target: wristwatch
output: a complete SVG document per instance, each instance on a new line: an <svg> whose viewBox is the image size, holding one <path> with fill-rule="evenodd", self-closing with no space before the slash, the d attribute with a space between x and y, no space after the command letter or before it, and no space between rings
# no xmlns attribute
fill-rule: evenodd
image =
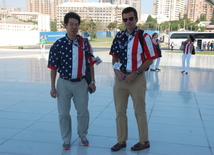
<svg viewBox="0 0 214 155"><path fill-rule="evenodd" d="M135 70L135 72L138 76L141 72L139 70Z"/></svg>
<svg viewBox="0 0 214 155"><path fill-rule="evenodd" d="M95 84L95 81L91 81L91 83Z"/></svg>

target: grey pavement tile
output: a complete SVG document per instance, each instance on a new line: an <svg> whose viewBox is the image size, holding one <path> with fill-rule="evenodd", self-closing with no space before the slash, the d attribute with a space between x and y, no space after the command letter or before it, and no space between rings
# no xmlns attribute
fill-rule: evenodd
<svg viewBox="0 0 214 155"><path fill-rule="evenodd" d="M214 137L208 137L208 141L209 141L211 147L214 148Z"/></svg>
<svg viewBox="0 0 214 155"><path fill-rule="evenodd" d="M163 133L181 134L186 135L199 136L206 137L205 129L203 128L193 127L177 125L171 125L163 124L153 123L149 122L149 131L153 131Z"/></svg>
<svg viewBox="0 0 214 155"><path fill-rule="evenodd" d="M48 155L59 154L59 155L64 153L65 152L62 148L61 144L57 143L53 143L49 142L50 143L40 142L31 141L13 140L8 140L8 141L0 145L0 153L4 154L11 154L34 155ZM13 146L12 148L11 150L11 146Z"/></svg>
<svg viewBox="0 0 214 155"><path fill-rule="evenodd" d="M149 131L149 136L151 141L156 141L156 140L160 142L170 143L175 144L186 145L201 146L209 148L209 144L206 136L191 135L183 134L168 133L152 131Z"/></svg>
<svg viewBox="0 0 214 155"><path fill-rule="evenodd" d="M192 145L188 145L184 143L183 144L173 143L169 143L157 141L150 141L151 146L150 147L148 150L144 150L146 155L147 154L150 155L150 153L153 153L167 155L212 155L212 153L209 147L196 146ZM141 154L141 152L138 154L143 155L144 155L143 150ZM184 139L183 141L185 141Z"/></svg>
<svg viewBox="0 0 214 155"><path fill-rule="evenodd" d="M194 127L197 127L202 128L203 126L203 124L201 120L193 119L189 119L177 118L173 118L169 116L165 117L161 116L153 116L153 114L150 118L149 122L154 123L162 124L175 125Z"/></svg>
<svg viewBox="0 0 214 155"><path fill-rule="evenodd" d="M190 119L195 119L200 120L201 118L199 114L199 112L196 112L193 110L194 111L180 112L179 109L176 111L168 111L154 110L152 111L152 115L155 116L169 117L169 116L173 118L177 118Z"/></svg>
<svg viewBox="0 0 214 155"><path fill-rule="evenodd" d="M0 118L5 119L11 119L18 120L16 119L21 120L30 120L35 121L44 117L46 114L36 113L32 113L26 112L28 113L20 112L15 112L7 111L7 109L3 109L5 110L0 111Z"/></svg>

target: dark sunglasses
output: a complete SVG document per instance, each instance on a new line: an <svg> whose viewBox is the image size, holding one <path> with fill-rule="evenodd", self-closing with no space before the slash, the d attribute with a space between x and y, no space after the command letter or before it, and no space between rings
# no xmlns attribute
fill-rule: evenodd
<svg viewBox="0 0 214 155"><path fill-rule="evenodd" d="M134 17L130 17L128 18L123 18L123 21L126 22L129 20L129 21L133 21L134 19Z"/></svg>

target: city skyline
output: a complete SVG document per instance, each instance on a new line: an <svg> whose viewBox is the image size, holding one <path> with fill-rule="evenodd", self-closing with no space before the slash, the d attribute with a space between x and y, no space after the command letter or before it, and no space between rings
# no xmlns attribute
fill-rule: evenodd
<svg viewBox="0 0 214 155"><path fill-rule="evenodd" d="M26 0L21 0L17 1L11 0L5 0L6 9L7 8L12 8L14 7L24 9L22 10L27 11L26 6ZM142 0L141 5L141 14L145 13L146 14L152 14L152 5L155 0ZM100 0L87 0L90 2L97 2ZM0 7L2 8L3 6L2 2L1 0Z"/></svg>

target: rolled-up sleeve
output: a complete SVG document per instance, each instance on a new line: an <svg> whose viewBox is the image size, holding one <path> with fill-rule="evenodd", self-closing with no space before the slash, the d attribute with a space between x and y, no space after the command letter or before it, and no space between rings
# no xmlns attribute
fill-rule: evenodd
<svg viewBox="0 0 214 155"><path fill-rule="evenodd" d="M119 58L120 49L118 41L118 34L117 34L112 43L112 44L109 55L112 55L114 57Z"/></svg>
<svg viewBox="0 0 214 155"><path fill-rule="evenodd" d="M48 66L47 67L54 70L57 70L59 66L60 60L60 56L59 58L58 53L55 43L50 49L49 53Z"/></svg>
<svg viewBox="0 0 214 155"><path fill-rule="evenodd" d="M92 47L89 41L88 43L88 47L89 51L87 51L91 54L88 54L88 64L90 65L94 65L97 61L95 57L93 55L94 52Z"/></svg>
<svg viewBox="0 0 214 155"><path fill-rule="evenodd" d="M144 57L147 59L145 60L150 60L158 58L158 54L155 47L154 46L154 45L151 38L149 34L145 33L144 33L143 37L144 37L143 45L143 49L144 53L143 51Z"/></svg>

